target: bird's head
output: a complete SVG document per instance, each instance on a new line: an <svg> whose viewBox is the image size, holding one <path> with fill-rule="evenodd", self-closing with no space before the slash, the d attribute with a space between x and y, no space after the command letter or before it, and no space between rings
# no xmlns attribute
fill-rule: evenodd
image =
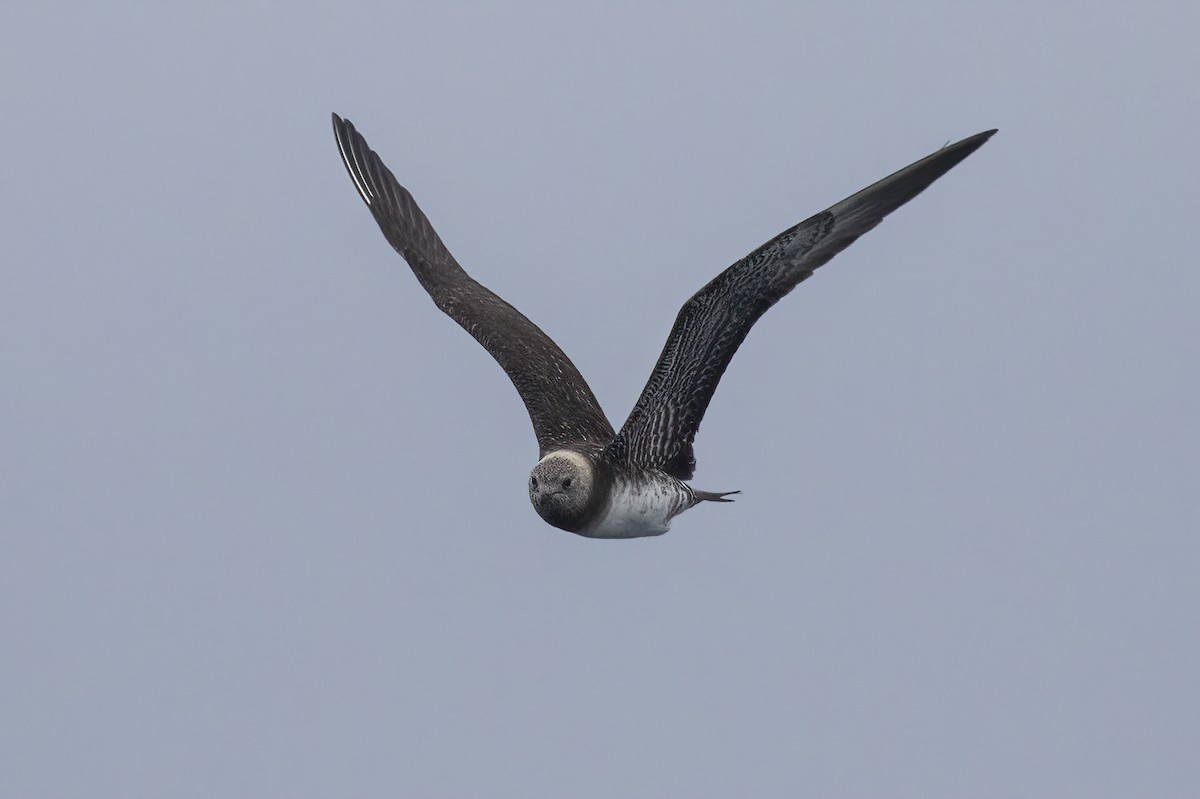
<svg viewBox="0 0 1200 799"><path fill-rule="evenodd" d="M543 521L561 529L576 532L587 522L587 515L593 503L596 488L595 467L584 455L566 450L559 450L548 454L532 469L528 484L530 500Z"/></svg>

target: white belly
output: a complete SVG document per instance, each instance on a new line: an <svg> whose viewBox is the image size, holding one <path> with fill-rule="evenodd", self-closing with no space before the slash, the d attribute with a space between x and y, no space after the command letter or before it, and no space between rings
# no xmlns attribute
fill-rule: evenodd
<svg viewBox="0 0 1200 799"><path fill-rule="evenodd" d="M618 481L614 486L612 500L605 514L597 521L580 531L581 535L597 538L628 538L660 535L667 532L672 518L691 506L692 498L686 486L670 478L635 484Z"/></svg>

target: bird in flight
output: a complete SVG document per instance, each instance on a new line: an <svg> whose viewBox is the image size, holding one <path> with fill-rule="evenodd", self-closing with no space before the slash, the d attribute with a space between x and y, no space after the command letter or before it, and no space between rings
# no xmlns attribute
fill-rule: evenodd
<svg viewBox="0 0 1200 799"><path fill-rule="evenodd" d="M615 432L581 373L552 339L511 305L468 275L453 257L414 200L350 121L333 114L333 131L345 168L388 242L405 259L436 305L482 344L509 376L529 412L539 448L539 459L528 480L529 499L543 520L560 529L591 538L631 538L664 534L675 516L702 502L728 502L732 492L713 493L689 486L696 466L692 443L716 388L733 355L762 314L816 270L983 145L996 131L985 131L938 150L779 234L716 276L683 305L647 383L621 430Z"/></svg>

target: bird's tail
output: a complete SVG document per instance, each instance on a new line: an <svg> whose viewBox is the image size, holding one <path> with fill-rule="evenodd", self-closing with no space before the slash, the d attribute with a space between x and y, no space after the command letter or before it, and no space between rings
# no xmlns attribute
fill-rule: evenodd
<svg viewBox="0 0 1200 799"><path fill-rule="evenodd" d="M735 500L727 498L735 494L739 494L741 490L717 493L692 489L692 493L697 503L702 501L723 502L731 502Z"/></svg>

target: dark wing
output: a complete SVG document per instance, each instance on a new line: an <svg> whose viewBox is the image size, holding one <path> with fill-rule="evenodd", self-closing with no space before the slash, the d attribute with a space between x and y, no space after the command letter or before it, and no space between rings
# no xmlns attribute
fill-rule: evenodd
<svg viewBox="0 0 1200 799"><path fill-rule="evenodd" d="M512 306L469 276L457 263L414 200L350 122L333 114L333 129L343 161L353 181L389 243L403 256L436 305L481 343L507 373L528 410L542 454L566 446L589 446L597 450L612 440L613 430L586 382L571 361L548 336Z"/></svg>
<svg viewBox="0 0 1200 799"><path fill-rule="evenodd" d="M649 380L630 415L602 457L610 463L659 468L680 479L691 479L695 465L692 443L718 383L738 347L760 316L804 279L981 146L994 133L994 129L952 144L880 181L786 231L725 270L684 304Z"/></svg>

